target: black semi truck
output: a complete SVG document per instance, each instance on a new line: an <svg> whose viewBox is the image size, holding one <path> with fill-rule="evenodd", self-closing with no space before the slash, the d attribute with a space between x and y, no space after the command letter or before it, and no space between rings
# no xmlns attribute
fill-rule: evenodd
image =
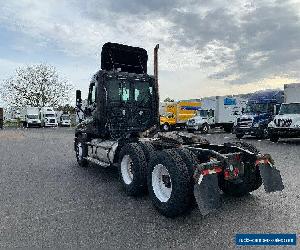
<svg viewBox="0 0 300 250"><path fill-rule="evenodd" d="M101 68L93 77L89 86L88 103L86 108L82 107L81 91L76 90L76 100L77 112L84 112L84 118L75 130L74 147L78 164L82 167L87 167L90 163L105 167L117 167L120 175L120 181L127 195L138 196L148 193L155 207L164 215L170 217L175 217L185 212L196 203L204 216L221 205L220 193L236 196L242 196L257 189L263 184L267 192L279 191L284 188L279 171L274 167L274 163L270 155L261 154L254 146L241 142L218 145L212 144L202 138L189 133L172 132L164 133L158 131L159 125L158 51L158 44L154 50L154 76L147 74L147 64L148 56L145 49L112 43L107 43L103 45L101 56Z"/></svg>

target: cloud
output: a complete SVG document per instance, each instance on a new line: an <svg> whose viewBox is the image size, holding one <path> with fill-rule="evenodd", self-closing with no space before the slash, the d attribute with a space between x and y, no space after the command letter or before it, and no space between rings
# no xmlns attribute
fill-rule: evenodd
<svg viewBox="0 0 300 250"><path fill-rule="evenodd" d="M207 80L216 80L233 84L244 84L278 76L284 77L299 78L300 54L300 38L299 3L292 1L263 0L259 1L243 0L233 0L229 1L221 0L167 0L163 1L135 0L130 1L120 0L111 1L97 0L84 1L71 0L31 1L3 1L0 13L0 24L14 31L22 32L26 35L36 40L40 47L48 48L54 46L57 51L80 60L83 57L90 58L94 61L100 61L100 55L101 45L107 41L119 42L146 48L149 52L150 57L149 65L152 65L152 51L155 44L160 42L160 70L165 71L181 72L185 70L193 72L200 71L201 79L205 76Z"/></svg>

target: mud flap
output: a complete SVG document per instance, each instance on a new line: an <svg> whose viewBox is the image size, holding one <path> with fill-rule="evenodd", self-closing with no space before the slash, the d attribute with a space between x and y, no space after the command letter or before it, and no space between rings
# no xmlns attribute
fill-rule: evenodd
<svg viewBox="0 0 300 250"><path fill-rule="evenodd" d="M195 184L194 189L194 194L197 204L202 215L204 216L211 212L212 211L220 207L221 207L221 203L220 192L218 184L218 175L216 174L211 174L207 175L200 175L198 182Z"/></svg>
<svg viewBox="0 0 300 250"><path fill-rule="evenodd" d="M282 191L284 188L283 182L280 173L281 172L268 164L259 164L259 168L260 172L262 178L265 191L268 192Z"/></svg>

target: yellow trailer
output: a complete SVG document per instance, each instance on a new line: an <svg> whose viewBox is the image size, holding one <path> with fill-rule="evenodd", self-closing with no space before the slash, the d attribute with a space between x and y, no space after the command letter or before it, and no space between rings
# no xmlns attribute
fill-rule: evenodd
<svg viewBox="0 0 300 250"><path fill-rule="evenodd" d="M193 101L180 101L176 102L171 102L166 104L165 107L164 114L160 116L160 122L161 128L165 131L167 131L173 129L177 127L184 127L186 124L187 120L191 118L196 115L197 109L198 111L201 107L202 103L201 102Z"/></svg>

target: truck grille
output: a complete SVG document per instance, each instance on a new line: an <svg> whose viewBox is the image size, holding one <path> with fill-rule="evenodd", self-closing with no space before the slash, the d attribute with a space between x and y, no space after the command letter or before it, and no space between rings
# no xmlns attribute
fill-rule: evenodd
<svg viewBox="0 0 300 250"><path fill-rule="evenodd" d="M55 119L50 119L50 123L55 123Z"/></svg>
<svg viewBox="0 0 300 250"><path fill-rule="evenodd" d="M276 120L275 118L274 122L277 127L290 127L292 123L292 119L278 119Z"/></svg>
<svg viewBox="0 0 300 250"><path fill-rule="evenodd" d="M245 119L240 119L237 124L239 128L240 127L247 127L247 128L251 127L252 123L252 119L250 118L243 118Z"/></svg>

